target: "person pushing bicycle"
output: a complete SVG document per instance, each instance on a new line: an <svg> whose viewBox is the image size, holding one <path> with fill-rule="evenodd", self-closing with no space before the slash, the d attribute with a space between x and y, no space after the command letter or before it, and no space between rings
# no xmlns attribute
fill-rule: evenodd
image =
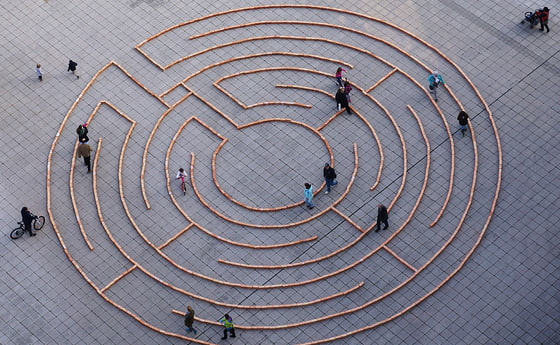
<svg viewBox="0 0 560 345"><path fill-rule="evenodd" d="M30 212L26 206L21 209L22 221L24 224L24 229L30 233L30 236L34 236L36 235L32 230L32 222L38 217L33 216L31 212Z"/></svg>

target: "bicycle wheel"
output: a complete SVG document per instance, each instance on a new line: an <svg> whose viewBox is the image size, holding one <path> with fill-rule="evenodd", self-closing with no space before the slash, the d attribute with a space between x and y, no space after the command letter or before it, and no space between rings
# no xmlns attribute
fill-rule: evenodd
<svg viewBox="0 0 560 345"><path fill-rule="evenodd" d="M10 233L10 237L13 239L17 239L20 238L23 234L24 233L24 229L21 227L15 229Z"/></svg>
<svg viewBox="0 0 560 345"><path fill-rule="evenodd" d="M45 221L45 217L43 216L39 216L34 220L33 224L33 228L36 230L41 230L44 225Z"/></svg>

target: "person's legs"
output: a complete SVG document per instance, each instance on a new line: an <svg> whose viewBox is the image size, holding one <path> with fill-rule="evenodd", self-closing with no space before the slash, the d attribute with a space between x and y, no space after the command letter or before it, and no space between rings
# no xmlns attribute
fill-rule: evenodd
<svg viewBox="0 0 560 345"><path fill-rule="evenodd" d="M234 328L231 328L229 329L230 333L230 337L234 338L236 337Z"/></svg>
<svg viewBox="0 0 560 345"><path fill-rule="evenodd" d="M28 231L30 235L31 236L35 236L35 233L33 233L31 225L29 225L25 224L25 231Z"/></svg>
<svg viewBox="0 0 560 345"><path fill-rule="evenodd" d="M464 137L467 129L467 126L465 125L461 125L460 127L463 138Z"/></svg>
<svg viewBox="0 0 560 345"><path fill-rule="evenodd" d="M84 157L84 159L85 163L88 168L88 172L92 171L91 170L91 168L90 157Z"/></svg>
<svg viewBox="0 0 560 345"><path fill-rule="evenodd" d="M222 338L223 339L227 339L227 329L224 328L223 334L224 334Z"/></svg>
<svg viewBox="0 0 560 345"><path fill-rule="evenodd" d="M385 230L389 227L388 220L384 220L383 222L384 226L383 230Z"/></svg>
<svg viewBox="0 0 560 345"><path fill-rule="evenodd" d="M326 194L327 194L331 191L332 179L326 177L325 180L327 189L325 193Z"/></svg>
<svg viewBox="0 0 560 345"><path fill-rule="evenodd" d="M380 229L380 225L381 221L380 223L379 219L377 219L376 224L377 222L375 232L378 232Z"/></svg>

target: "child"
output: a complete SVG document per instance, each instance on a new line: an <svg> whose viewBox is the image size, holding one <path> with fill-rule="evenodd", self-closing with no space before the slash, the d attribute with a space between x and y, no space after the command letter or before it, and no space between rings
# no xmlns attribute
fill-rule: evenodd
<svg viewBox="0 0 560 345"><path fill-rule="evenodd" d="M233 325L232 318L227 314L225 314L224 317L219 320L219 322L223 324L225 328L223 334L225 335L220 339L227 339L227 334L229 330L230 333L230 337L234 338L236 337L234 327L234 323Z"/></svg>
<svg viewBox="0 0 560 345"><path fill-rule="evenodd" d="M338 85L341 87L343 87L342 78L342 73L345 72L346 72L346 70L340 67L336 70L335 78L336 77Z"/></svg>
<svg viewBox="0 0 560 345"><path fill-rule="evenodd" d="M41 66L42 65L38 64L36 66L36 73L38 77L39 81L42 81L43 80L43 76L41 68Z"/></svg>
<svg viewBox="0 0 560 345"><path fill-rule="evenodd" d="M306 206L310 209L314 208L313 199L313 188L311 184L307 183L304 184L305 188L305 200Z"/></svg>

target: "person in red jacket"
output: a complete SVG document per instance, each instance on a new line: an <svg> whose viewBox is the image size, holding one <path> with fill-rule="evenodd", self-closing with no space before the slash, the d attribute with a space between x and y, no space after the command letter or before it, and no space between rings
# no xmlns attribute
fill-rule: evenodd
<svg viewBox="0 0 560 345"><path fill-rule="evenodd" d="M548 32L549 32L548 21L549 14L549 10L548 7L544 7L542 11L540 13L539 18L541 26L540 31L544 31L544 27L546 27L547 31Z"/></svg>

